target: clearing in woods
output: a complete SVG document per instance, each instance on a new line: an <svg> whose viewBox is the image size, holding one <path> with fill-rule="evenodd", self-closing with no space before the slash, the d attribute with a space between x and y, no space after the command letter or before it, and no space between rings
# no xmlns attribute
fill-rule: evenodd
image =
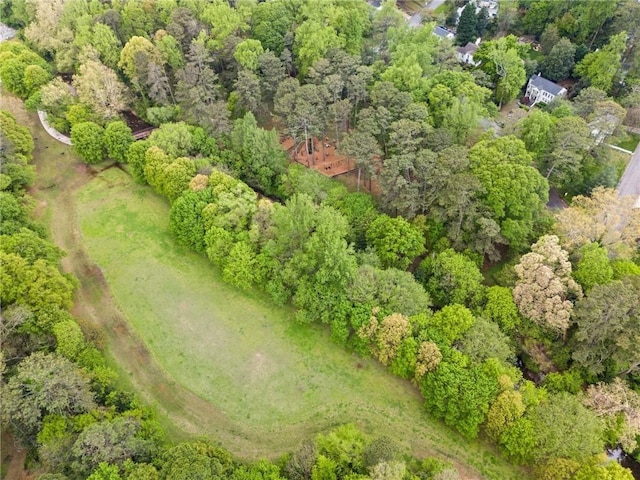
<svg viewBox="0 0 640 480"><path fill-rule="evenodd" d="M137 185L126 172L107 164L91 169L81 164L69 148L48 137L33 114L27 114L20 101L4 95L3 108L8 109L30 128L36 140L37 183L32 191L39 203L38 214L49 226L53 240L68 253L62 265L81 279L74 312L90 336L99 342L129 388L133 388L146 403L154 406L173 440L208 436L241 458L274 457L297 448L304 441L341 423L354 422L370 436L388 435L417 456L436 455L454 461L464 478L525 479L528 473L508 463L483 441L469 442L424 412L419 392L409 383L393 376L372 360L362 359L331 342L324 329L294 324L290 309L273 307L262 295L242 293L223 283L218 272L206 259L176 244L168 229L168 204L148 187Z"/></svg>

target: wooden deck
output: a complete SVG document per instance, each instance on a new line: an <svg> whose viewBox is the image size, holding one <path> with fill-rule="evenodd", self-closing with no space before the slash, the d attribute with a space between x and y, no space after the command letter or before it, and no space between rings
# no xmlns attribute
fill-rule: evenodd
<svg viewBox="0 0 640 480"><path fill-rule="evenodd" d="M294 145L292 139L286 138L281 142L284 149L288 151L295 161L307 167L315 170L329 177L333 177L347 173L355 169L355 162L347 157L338 154L336 146L325 140L324 146L318 139L313 138L313 153L308 153L305 149L304 141L300 144L294 154Z"/></svg>
<svg viewBox="0 0 640 480"><path fill-rule="evenodd" d="M147 138L156 128L156 127L151 126L153 127L148 127L133 133L133 136L136 141L139 140Z"/></svg>

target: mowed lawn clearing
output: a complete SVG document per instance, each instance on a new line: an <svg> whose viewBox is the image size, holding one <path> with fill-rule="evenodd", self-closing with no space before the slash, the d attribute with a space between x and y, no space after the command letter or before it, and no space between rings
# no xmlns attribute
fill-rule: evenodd
<svg viewBox="0 0 640 480"><path fill-rule="evenodd" d="M77 193L78 219L84 243L91 258L100 268L118 305L150 352L152 357L171 378L214 406L220 419L198 433L210 435L240 457L274 456L297 448L302 441L341 423L353 422L372 436L389 435L419 456L434 454L450 458L471 478L477 477L462 464L471 465L487 478L504 479L524 477L524 472L508 464L483 442L468 442L424 413L419 392L408 383L389 374L375 362L351 354L330 340L324 329L294 324L291 310L276 308L260 295L242 293L223 283L218 272L202 257L176 244L168 229L168 204L146 187L134 184L129 175L113 167L99 174ZM182 406L157 404L160 411L179 417Z"/></svg>

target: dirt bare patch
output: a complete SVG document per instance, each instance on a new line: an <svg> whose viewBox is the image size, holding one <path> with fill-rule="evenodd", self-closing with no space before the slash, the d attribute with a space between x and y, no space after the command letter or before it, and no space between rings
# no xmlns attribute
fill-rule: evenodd
<svg viewBox="0 0 640 480"><path fill-rule="evenodd" d="M12 435L7 432L3 432L0 442L1 460L2 469L4 476L7 480L33 480L37 478L40 472L30 472L25 469L25 465L27 458L28 450L17 442Z"/></svg>

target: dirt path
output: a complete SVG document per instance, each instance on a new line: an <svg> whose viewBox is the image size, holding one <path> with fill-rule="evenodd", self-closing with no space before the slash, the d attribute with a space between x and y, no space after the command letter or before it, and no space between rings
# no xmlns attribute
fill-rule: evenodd
<svg viewBox="0 0 640 480"><path fill-rule="evenodd" d="M25 466L28 450L17 443L9 432L3 432L0 441L0 461L5 480L32 480L37 477L37 473L25 471Z"/></svg>
<svg viewBox="0 0 640 480"><path fill-rule="evenodd" d="M232 421L221 410L192 392L166 373L151 356L148 350L129 325L127 319L119 309L99 267L91 260L85 248L77 216L76 193L84 186L103 168L118 168L111 165L103 165L98 168L88 167L80 162L69 147L58 142L46 134L35 114L28 114L19 100L5 95L0 106L12 112L20 122L30 128L36 144L34 155L37 172L37 182L31 192L38 201L37 215L47 224L53 241L68 253L61 263L65 271L75 274L80 279L73 312L90 338L103 347L107 355L120 372L124 385L135 392L147 404L154 406L163 425L172 440L196 438L215 432L215 441L225 445L234 444L234 453L248 459L275 455L280 452L263 452L260 435L270 434L264 431L257 435L250 425ZM482 478L473 467L459 463L429 438L416 438L416 443L429 448L422 454L447 456L454 462L465 480ZM298 434L311 439L317 432L297 424ZM282 429L292 428L292 425L282 425Z"/></svg>
<svg viewBox="0 0 640 480"><path fill-rule="evenodd" d="M207 431L213 431L213 425L242 436L237 425L230 425L228 419L212 405L191 392L171 378L151 359L148 350L129 327L126 319L116 304L98 266L93 263L84 248L79 227L77 223L75 193L94 177L98 170L82 164L69 147L58 142L47 134L40 124L37 115L26 112L21 101L13 97L3 94L1 107L12 112L22 124L28 126L35 140L34 162L37 169L37 183L29 192L39 201L37 213L47 223L53 242L68 253L62 261L63 269L76 275L79 281L73 312L91 338L106 343L107 354L117 363L127 376L126 380L145 402L156 407L161 415L168 415L172 436L180 438L194 438ZM246 438L247 453L252 451L252 442ZM170 412L165 406L171 406Z"/></svg>

